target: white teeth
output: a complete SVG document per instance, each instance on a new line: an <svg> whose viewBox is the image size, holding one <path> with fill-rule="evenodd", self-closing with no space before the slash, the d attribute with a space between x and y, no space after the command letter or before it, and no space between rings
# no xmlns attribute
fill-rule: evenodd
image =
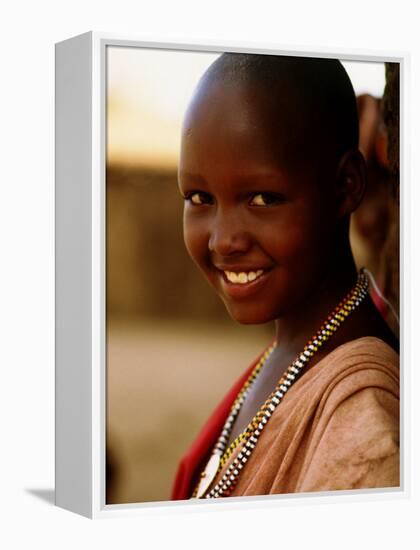
<svg viewBox="0 0 420 550"><path fill-rule="evenodd" d="M238 279L238 275L236 273L232 272L225 272L227 277L230 282L235 283L239 282Z"/></svg>
<svg viewBox="0 0 420 550"><path fill-rule="evenodd" d="M264 270L257 270L256 272L252 271L247 273L243 272L237 273L229 271L224 271L225 275L229 282L239 284L245 284L253 281L263 274Z"/></svg>
<svg viewBox="0 0 420 550"><path fill-rule="evenodd" d="M248 280L248 275L246 273L242 272L238 274L238 282L242 284L246 283Z"/></svg>

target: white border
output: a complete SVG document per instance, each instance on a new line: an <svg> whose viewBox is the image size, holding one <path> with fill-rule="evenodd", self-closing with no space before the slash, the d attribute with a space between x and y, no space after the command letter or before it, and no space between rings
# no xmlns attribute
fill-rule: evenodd
<svg viewBox="0 0 420 550"><path fill-rule="evenodd" d="M92 490L91 514L85 514L93 518L110 518L143 514L155 514L164 509L173 512L222 510L243 509L291 505L328 503L349 502L358 502L410 498L409 396L407 391L409 376L407 332L409 284L407 278L408 260L404 252L403 241L408 246L407 228L409 209L407 188L408 149L406 107L408 103L408 53L396 53L359 50L345 50L321 48L310 51L303 47L274 44L254 44L238 42L226 42L186 43L177 39L159 42L119 36L114 34L93 32L88 33L91 37L92 59L92 184L91 241L92 251L91 280L92 333L91 351L92 369L91 373L92 393L89 415L92 419L92 459L91 467ZM336 58L351 61L386 61L400 63L400 145L401 149L400 160L400 216L401 222L400 243L401 259L400 263L401 299L401 371L401 436L401 487L393 489L345 491L252 497L235 497L213 501L172 501L114 505L105 505L105 418L106 345L105 294L105 171L106 151L105 136L106 46L134 47L215 52L230 52L266 53L313 57ZM65 42L81 39L85 34ZM56 419L57 431L61 427ZM68 453L74 452L69 446ZM76 396L78 388L73 388ZM80 509L72 509L80 514Z"/></svg>
<svg viewBox="0 0 420 550"><path fill-rule="evenodd" d="M92 47L92 87L93 91L92 112L92 142L93 146L92 155L93 161L92 170L92 324L92 421L94 428L92 434L93 441L92 464L93 475L92 479L93 489L92 516L95 517L95 511L104 509L105 505L106 485L105 481L106 463L106 342L106 223L105 215L106 211L106 57L100 41L93 34ZM95 341L98 345L93 345Z"/></svg>
<svg viewBox="0 0 420 550"><path fill-rule="evenodd" d="M56 45L56 119L55 176L56 182L55 205L56 216L55 263L56 286L55 307L56 320L55 333L55 349L56 371L55 383L56 439L55 499L57 505L84 515L92 515L92 436L98 425L92 421L92 386L98 383L97 377L92 378L92 306L90 302L93 288L91 277L92 249L91 236L94 213L99 210L97 203L92 203L91 190L92 184L92 168L95 163L92 154L92 97L92 36L86 34Z"/></svg>

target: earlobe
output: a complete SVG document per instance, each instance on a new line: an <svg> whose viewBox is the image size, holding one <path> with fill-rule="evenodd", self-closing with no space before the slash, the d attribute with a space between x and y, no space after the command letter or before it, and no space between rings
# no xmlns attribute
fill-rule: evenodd
<svg viewBox="0 0 420 550"><path fill-rule="evenodd" d="M359 150L350 150L343 154L338 165L336 180L336 192L338 215L340 218L351 214L358 207L362 200L366 189L367 180L366 171L366 164L363 156Z"/></svg>

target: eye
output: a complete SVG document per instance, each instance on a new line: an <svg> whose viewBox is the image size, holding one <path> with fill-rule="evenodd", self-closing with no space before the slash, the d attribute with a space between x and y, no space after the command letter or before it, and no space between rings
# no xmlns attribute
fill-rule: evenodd
<svg viewBox="0 0 420 550"><path fill-rule="evenodd" d="M208 204L212 204L213 200L210 194L203 192L197 191L193 191L185 196L184 199L189 202L193 205L198 206Z"/></svg>
<svg viewBox="0 0 420 550"><path fill-rule="evenodd" d="M255 193L252 197L249 204L252 206L261 206L263 207L270 206L284 202L284 197L274 193L264 192L262 193Z"/></svg>

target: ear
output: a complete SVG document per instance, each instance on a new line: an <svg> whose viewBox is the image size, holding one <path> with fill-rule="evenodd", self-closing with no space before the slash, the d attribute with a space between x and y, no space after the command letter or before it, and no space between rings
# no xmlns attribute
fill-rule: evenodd
<svg viewBox="0 0 420 550"><path fill-rule="evenodd" d="M344 153L339 161L335 180L336 184L336 199L337 215L341 218L351 214L359 205L363 198L366 189L367 181L367 173L365 160L362 154L359 150L349 150Z"/></svg>

